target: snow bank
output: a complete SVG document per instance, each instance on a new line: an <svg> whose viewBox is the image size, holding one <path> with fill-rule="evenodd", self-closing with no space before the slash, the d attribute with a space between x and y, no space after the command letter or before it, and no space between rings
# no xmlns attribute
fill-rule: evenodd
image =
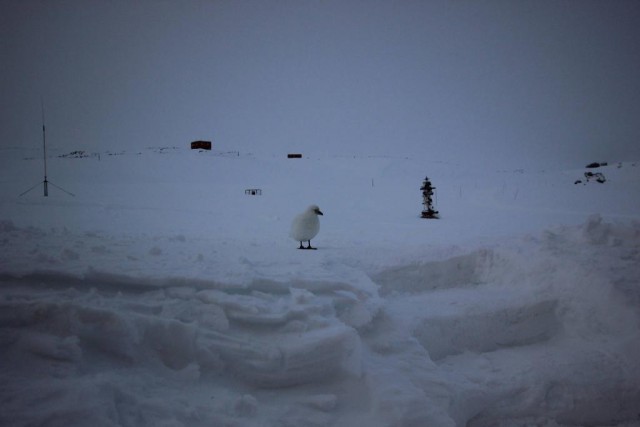
<svg viewBox="0 0 640 427"><path fill-rule="evenodd" d="M52 159L52 171L63 162L75 162L60 177L76 184L76 199L16 197L17 178L0 181L2 212L0 231L0 425L209 426L526 426L637 426L640 403L640 233L636 203L629 195L638 189L637 169L630 165L606 171L606 184L574 186L571 172L493 174L482 180L444 164L428 174L440 192L441 221L421 221L419 183L424 175L420 162L389 158L285 161L247 157L230 158L175 151L151 155ZM287 236L290 217L309 203L307 191L312 189L325 213L316 251L297 251ZM302 185L289 177L319 171ZM263 188L261 197L245 196L244 188ZM79 180L95 168L101 173L98 180ZM6 164L19 178L22 171L13 164ZM151 165L139 170L143 160Z"/></svg>
<svg viewBox="0 0 640 427"><path fill-rule="evenodd" d="M595 215L580 227L557 227L534 237L515 239L447 259L398 266L373 274L369 287L342 282L255 280L242 287L200 281L108 280L108 276L77 276L60 274L4 275L1 294L2 366L2 423L16 425L41 424L51 420L69 425L91 421L101 425L197 425L220 422L241 425L292 425L309 416L315 425L527 425L607 425L635 421L640 395L639 271L640 227L639 223L608 223ZM4 222L2 236L34 233Z"/></svg>

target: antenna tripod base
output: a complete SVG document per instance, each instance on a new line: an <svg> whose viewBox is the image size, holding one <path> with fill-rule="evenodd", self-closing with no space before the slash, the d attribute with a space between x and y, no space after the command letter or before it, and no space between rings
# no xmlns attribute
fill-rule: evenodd
<svg viewBox="0 0 640 427"><path fill-rule="evenodd" d="M44 192L44 197L48 197L49 192L48 189L49 185L51 185L56 188L65 193L73 197L76 195L48 181L46 177L45 177L43 182L35 185L19 195L19 197L21 197L30 192L40 185L41 184L43 184Z"/></svg>

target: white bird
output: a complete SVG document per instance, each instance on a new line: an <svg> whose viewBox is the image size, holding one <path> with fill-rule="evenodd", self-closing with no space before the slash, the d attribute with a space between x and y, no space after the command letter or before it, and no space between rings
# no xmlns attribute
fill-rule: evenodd
<svg viewBox="0 0 640 427"><path fill-rule="evenodd" d="M299 249L316 249L311 246L311 239L315 237L318 233L320 228L320 222L318 216L323 214L317 205L311 205L302 213L296 216L293 221L291 226L290 237L301 243ZM307 247L303 247L303 241L309 242Z"/></svg>

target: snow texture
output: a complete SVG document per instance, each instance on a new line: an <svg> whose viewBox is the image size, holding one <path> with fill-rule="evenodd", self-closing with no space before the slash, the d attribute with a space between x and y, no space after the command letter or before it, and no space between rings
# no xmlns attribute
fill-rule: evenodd
<svg viewBox="0 0 640 427"><path fill-rule="evenodd" d="M640 169L633 162L603 167L608 182L574 186L582 171L487 171L440 163L389 157L331 157L290 162L282 158L226 157L214 152L192 152L185 149L147 149L134 153L76 157L50 153L49 180L77 196L73 197L51 186L45 199L39 186L21 198L17 195L38 181L40 166L36 151L14 148L3 152L0 189L0 426L369 426L376 427L639 426L640 419ZM296 251L286 234L297 207L311 196L333 212L323 222L320 251ZM416 189L427 173L436 187L441 220L420 220L421 194ZM263 188L261 198L245 197L244 188ZM289 176L306 176L305 181L291 181Z"/></svg>

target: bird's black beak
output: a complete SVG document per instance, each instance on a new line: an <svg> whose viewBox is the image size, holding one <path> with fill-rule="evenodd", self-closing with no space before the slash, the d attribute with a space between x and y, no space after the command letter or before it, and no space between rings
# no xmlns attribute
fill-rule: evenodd
<svg viewBox="0 0 640 427"><path fill-rule="evenodd" d="M315 210L315 211L317 215L323 215L323 213L318 209Z"/></svg>

